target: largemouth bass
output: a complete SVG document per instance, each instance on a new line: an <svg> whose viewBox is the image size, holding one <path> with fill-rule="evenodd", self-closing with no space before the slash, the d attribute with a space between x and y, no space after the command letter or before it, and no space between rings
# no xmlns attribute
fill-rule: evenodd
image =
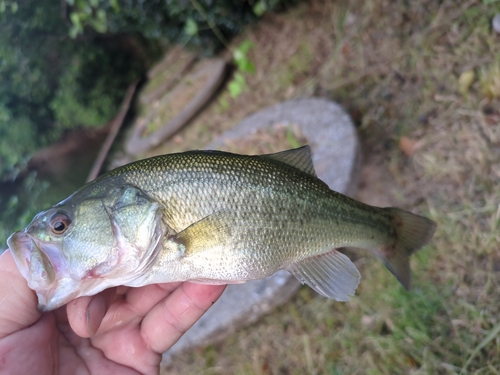
<svg viewBox="0 0 500 375"><path fill-rule="evenodd" d="M10 236L8 243L20 270L31 288L37 293L41 310L52 310L79 296L93 295L107 288L122 285L136 287L157 283L188 281L217 284L242 282L266 277L281 269L285 269L323 296L345 302L354 293L361 276L349 258L335 249L343 247L358 247L372 250L407 289L411 282L409 256L429 242L436 227L432 220L395 208L378 208L358 202L332 190L315 175L309 146L269 155L246 156L217 151L195 151L159 156L135 162L111 171L84 186L63 201L38 214L26 228Z"/></svg>

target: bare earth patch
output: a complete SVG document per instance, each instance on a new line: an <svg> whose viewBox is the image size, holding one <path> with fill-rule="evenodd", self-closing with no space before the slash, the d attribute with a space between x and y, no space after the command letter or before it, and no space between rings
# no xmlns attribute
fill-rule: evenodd
<svg viewBox="0 0 500 375"><path fill-rule="evenodd" d="M358 198L371 204L396 206L429 216L439 224L432 242L412 259L414 289L407 293L373 256L368 254L357 261L362 277L357 296L347 303L338 303L319 297L308 288L303 288L292 301L253 326L245 329L223 342L179 357L167 374L500 374L500 113L500 37L491 30L491 20L500 7L499 2L473 1L402 1L370 0L362 2L313 0L282 13L268 16L231 43L235 47L247 38L256 45L248 54L257 67L255 75L247 76L248 89L235 100L225 90L196 118L170 141L158 148L154 153L173 152L202 147L209 141L255 111L287 99L304 96L321 96L338 101L348 110L358 127L364 161ZM465 71L470 82L459 79Z"/></svg>

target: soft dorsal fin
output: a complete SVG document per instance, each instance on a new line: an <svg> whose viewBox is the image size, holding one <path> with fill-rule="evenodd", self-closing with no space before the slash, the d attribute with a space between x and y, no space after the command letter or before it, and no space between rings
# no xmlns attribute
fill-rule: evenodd
<svg viewBox="0 0 500 375"><path fill-rule="evenodd" d="M261 155L261 156L273 159L284 163L299 169L300 170L316 177L316 175L313 164L312 159L310 146L306 145L299 148L283 151L277 153Z"/></svg>

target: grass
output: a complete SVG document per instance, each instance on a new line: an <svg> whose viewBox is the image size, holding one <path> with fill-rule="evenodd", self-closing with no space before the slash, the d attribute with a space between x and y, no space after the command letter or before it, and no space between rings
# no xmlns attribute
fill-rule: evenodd
<svg viewBox="0 0 500 375"><path fill-rule="evenodd" d="M477 1L402 1L368 0L363 2L313 0L282 13L268 16L232 43L235 47L248 38L256 46L248 52L258 71L247 78L248 89L236 99L224 92L172 140L154 152L171 152L200 147L256 110L295 97L315 95L338 101L348 110L357 125L365 159L357 198L372 204L393 205L427 215L439 224L432 242L412 259L414 290L406 292L375 258L363 253L356 262L363 277L356 297L346 304L323 299L306 286L287 304L255 324L207 348L201 348L177 357L168 374L500 374L500 36L492 31L490 23L500 4ZM464 72L473 72L472 79L464 88L459 79ZM403 148L402 138L416 146L409 151Z"/></svg>

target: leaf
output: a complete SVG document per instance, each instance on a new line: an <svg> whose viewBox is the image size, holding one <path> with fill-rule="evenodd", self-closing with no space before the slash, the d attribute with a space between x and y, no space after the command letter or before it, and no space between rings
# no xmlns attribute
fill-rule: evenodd
<svg viewBox="0 0 500 375"><path fill-rule="evenodd" d="M241 94L241 93L246 86L246 81L243 75L239 73L236 73L231 81L228 85L230 96L234 98Z"/></svg>
<svg viewBox="0 0 500 375"><path fill-rule="evenodd" d="M254 14L258 16L259 17L263 15L267 10L268 9L267 6L266 2L264 0L260 0L254 5L252 11L253 9Z"/></svg>
<svg viewBox="0 0 500 375"><path fill-rule="evenodd" d="M291 148L299 148L301 145L299 141L296 137L292 128L288 127L286 131L285 136L289 144L290 144Z"/></svg>
<svg viewBox="0 0 500 375"><path fill-rule="evenodd" d="M192 18L188 18L186 21L186 23L184 29L185 34L189 36L194 36L198 34L198 26L196 22Z"/></svg>
<svg viewBox="0 0 500 375"><path fill-rule="evenodd" d="M458 83L459 87L458 90L462 95L466 94L469 90L470 86L471 86L475 79L475 74L473 70L467 70L460 75Z"/></svg>
<svg viewBox="0 0 500 375"><path fill-rule="evenodd" d="M69 31L69 35L72 39L76 38L76 36L80 33L80 29L74 25L72 25Z"/></svg>
<svg viewBox="0 0 500 375"><path fill-rule="evenodd" d="M250 49L254 47L254 43L249 40L244 40L246 41L242 42L238 48L243 54L246 54Z"/></svg>
<svg viewBox="0 0 500 375"><path fill-rule="evenodd" d="M233 53L233 59L234 59L236 63L245 59L245 55L240 49L236 49Z"/></svg>
<svg viewBox="0 0 500 375"><path fill-rule="evenodd" d="M240 60L236 61L236 63L238 67L242 72L255 73L255 66L251 61L247 59L242 59L244 60Z"/></svg>
<svg viewBox="0 0 500 375"><path fill-rule="evenodd" d="M417 149L421 146L421 142L410 138L405 136L401 136L399 144L399 147L403 152L406 156L411 157Z"/></svg>
<svg viewBox="0 0 500 375"><path fill-rule="evenodd" d="M83 31L83 27L81 21L80 15L77 13L73 12L70 14L70 18L72 25L72 26L69 31L70 38L74 38Z"/></svg>
<svg viewBox="0 0 500 375"><path fill-rule="evenodd" d="M118 3L118 0L110 0L110 3L115 12L119 12L120 11L120 7Z"/></svg>

